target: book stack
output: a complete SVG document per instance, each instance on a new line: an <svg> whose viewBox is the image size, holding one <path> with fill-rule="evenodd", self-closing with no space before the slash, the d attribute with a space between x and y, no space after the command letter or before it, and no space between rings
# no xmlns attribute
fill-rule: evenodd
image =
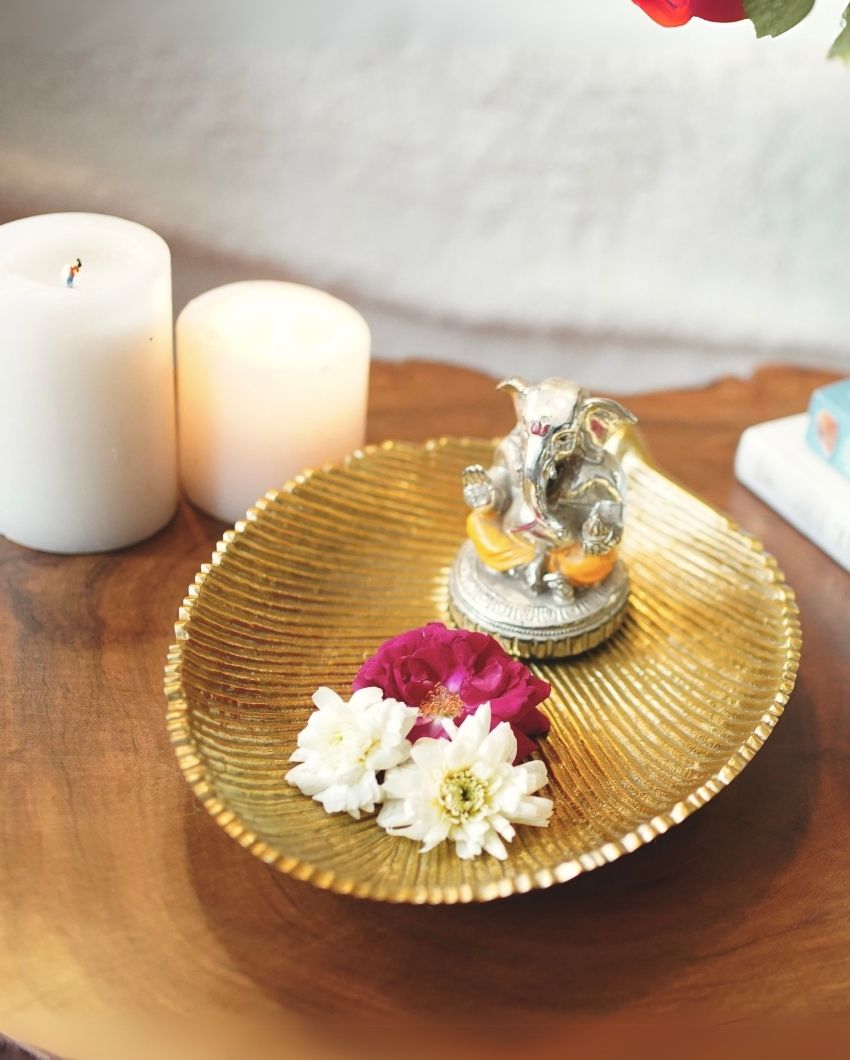
<svg viewBox="0 0 850 1060"><path fill-rule="evenodd" d="M850 383L850 379L814 391L808 412L756 425L743 432L736 454L735 471L737 479L842 566L850 572Z"/></svg>

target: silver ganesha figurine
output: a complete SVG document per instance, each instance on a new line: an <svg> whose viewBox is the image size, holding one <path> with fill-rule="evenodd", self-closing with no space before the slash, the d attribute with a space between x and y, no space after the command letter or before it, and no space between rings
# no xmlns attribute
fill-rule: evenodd
<svg viewBox="0 0 850 1060"><path fill-rule="evenodd" d="M497 385L513 396L518 424L497 446L490 469L474 464L463 471L463 496L471 511L467 520L467 538L454 561L450 582L451 615L459 625L493 634L515 655L537 658L569 656L592 648L613 634L623 619L629 591L628 577L618 549L623 530L626 483L618 458L605 446L622 427L637 421L618 401L591 396L573 381L552 378L534 386L515 376Z"/></svg>

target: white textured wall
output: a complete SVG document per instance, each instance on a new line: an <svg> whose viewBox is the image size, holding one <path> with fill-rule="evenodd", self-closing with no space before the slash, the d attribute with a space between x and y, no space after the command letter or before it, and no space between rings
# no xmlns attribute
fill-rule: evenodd
<svg viewBox="0 0 850 1060"><path fill-rule="evenodd" d="M88 207L137 218L178 240L341 292L359 304L374 323L377 350L385 356L435 355L500 370L571 371L598 385L639 386L708 375L769 356L850 363L850 70L823 58L844 2L821 0L810 22L779 41L756 42L749 23L663 31L626 0L183 0L146 6L106 0L2 0L0 7L0 200L35 210Z"/></svg>

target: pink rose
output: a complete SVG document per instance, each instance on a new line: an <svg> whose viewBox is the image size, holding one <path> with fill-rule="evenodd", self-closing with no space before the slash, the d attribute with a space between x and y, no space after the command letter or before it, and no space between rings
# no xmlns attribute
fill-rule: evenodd
<svg viewBox="0 0 850 1060"><path fill-rule="evenodd" d="M536 708L550 693L551 685L533 675L525 665L508 655L495 639L483 633L450 629L441 623L432 623L388 639L362 666L352 685L353 691L369 686L380 687L386 696L419 708L420 716L409 736L412 741L424 736L445 737L441 721L450 717L456 725L487 701L491 707L491 728L503 721L509 722L517 740L517 763L527 758L536 747L531 737L546 735L550 726L549 719Z"/></svg>

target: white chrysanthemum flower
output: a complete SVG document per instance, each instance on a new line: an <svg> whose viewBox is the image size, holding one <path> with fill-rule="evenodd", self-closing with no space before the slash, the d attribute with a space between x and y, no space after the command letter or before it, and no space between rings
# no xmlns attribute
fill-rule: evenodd
<svg viewBox="0 0 850 1060"><path fill-rule="evenodd" d="M356 691L347 703L331 688L321 687L312 696L316 708L298 737L298 746L290 760L299 763L286 774L286 781L321 803L328 813L345 811L358 820L362 811L372 812L380 798L380 787L376 774L399 765L409 757L411 745L406 738L417 718L419 711L393 699L384 699L382 689L369 687Z"/></svg>
<svg viewBox="0 0 850 1060"><path fill-rule="evenodd" d="M503 861L508 855L503 841L511 841L516 833L513 824L547 826L553 807L552 800L531 794L547 784L547 766L539 759L514 766L516 739L509 724L503 721L490 732L491 714L489 704L484 704L457 727L450 721L445 726L448 739L420 738L412 747L411 760L387 772L383 785L384 804L376 821L391 834L423 841L422 854L451 838L461 859L475 858L484 850Z"/></svg>

